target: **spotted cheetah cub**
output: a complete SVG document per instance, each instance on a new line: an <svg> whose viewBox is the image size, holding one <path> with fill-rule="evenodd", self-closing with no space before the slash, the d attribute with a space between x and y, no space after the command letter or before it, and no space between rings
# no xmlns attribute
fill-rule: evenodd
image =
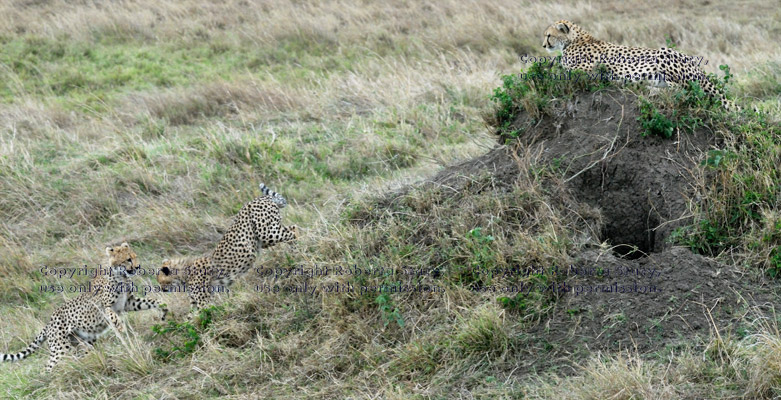
<svg viewBox="0 0 781 400"><path fill-rule="evenodd" d="M280 209L285 207L287 203L284 197L260 183L262 195L246 204L241 208L230 227L211 254L195 258L178 258L164 261L156 278L163 292L187 292L191 300L191 306L197 309L204 307L210 300L212 293L225 292L234 281L245 274L254 264L257 253L263 248L270 247L282 242L291 241L297 238L297 226L282 226L281 221Z"/></svg>
<svg viewBox="0 0 781 400"><path fill-rule="evenodd" d="M705 74L696 63L696 59L668 48L652 49L623 46L596 39L576 24L566 20L561 20L547 27L543 35L543 47L549 52L562 51L562 66L569 70L576 69L592 72L599 63L605 65L614 78L629 81L649 81L656 86L661 87L682 85L689 81L697 81L705 93L720 100L723 108L740 110L719 90L708 80Z"/></svg>
<svg viewBox="0 0 781 400"><path fill-rule="evenodd" d="M120 322L118 314L125 311L135 311L156 308L162 311L161 319L165 320L167 310L160 307L156 301L133 296L130 278L138 265L136 254L126 242L118 246L105 248L108 259L108 272L95 277L91 283L91 290L69 300L52 314L50 321L26 349L16 354L0 354L1 361L17 361L25 358L34 352L48 338L50 353L50 358L46 367L48 373L66 352L82 343L90 345L101 335L113 327L122 333L125 327Z"/></svg>

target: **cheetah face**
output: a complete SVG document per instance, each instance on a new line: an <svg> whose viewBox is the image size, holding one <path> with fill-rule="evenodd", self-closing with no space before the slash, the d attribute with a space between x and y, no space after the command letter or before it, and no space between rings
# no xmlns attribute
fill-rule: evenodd
<svg viewBox="0 0 781 400"><path fill-rule="evenodd" d="M574 38L574 33L571 29L567 21L559 21L549 26L545 31L543 35L543 47L549 52L563 51L572 41Z"/></svg>
<svg viewBox="0 0 781 400"><path fill-rule="evenodd" d="M160 269L156 276L156 278L160 286L162 291L166 292L170 292L172 286L178 283L177 274L178 271L176 271L172 261L168 259L164 260Z"/></svg>
<svg viewBox="0 0 781 400"><path fill-rule="evenodd" d="M128 277L135 274L138 263L136 254L129 246L126 242L118 246L106 248L106 253L109 258L109 267L113 273L119 274L121 276Z"/></svg>

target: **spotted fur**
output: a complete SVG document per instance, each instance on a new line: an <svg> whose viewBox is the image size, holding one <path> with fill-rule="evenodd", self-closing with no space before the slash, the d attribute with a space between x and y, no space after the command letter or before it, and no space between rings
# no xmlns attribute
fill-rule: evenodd
<svg viewBox="0 0 781 400"><path fill-rule="evenodd" d="M156 308L162 312L161 320L165 320L167 310L153 300L142 298L137 298L133 295L130 278L138 265L136 253L125 243L118 246L105 248L108 259L108 269L107 273L97 275L90 283L90 290L68 301L53 313L49 322L26 349L16 354L0 354L1 361L17 361L27 357L40 347L42 343L48 339L50 356L46 369L47 373L57 364L62 356L73 347L82 347L81 344L92 345L98 337L113 327L123 333L124 325L120 323L118 314L127 311L135 311Z"/></svg>
<svg viewBox="0 0 781 400"><path fill-rule="evenodd" d="M281 221L280 209L287 204L285 198L261 184L262 195L244 205L238 213L233 222L212 253L198 258L180 258L169 260L164 260L157 277L162 290L168 292L187 292L191 300L191 305L196 308L201 308L207 304L213 292L224 292L237 279L245 274L254 264L257 254L261 249L273 246L279 243L297 239L297 226L282 226Z"/></svg>
<svg viewBox="0 0 781 400"><path fill-rule="evenodd" d="M592 72L598 64L603 64L615 78L630 81L649 81L654 85L660 87L683 85L686 81L697 81L705 93L720 100L725 109L738 108L706 78L705 73L699 68L697 59L687 56L669 48L651 49L618 45L596 39L577 25L567 20L561 20L547 27L543 35L543 47L550 52L562 51L562 65L567 69L579 69Z"/></svg>

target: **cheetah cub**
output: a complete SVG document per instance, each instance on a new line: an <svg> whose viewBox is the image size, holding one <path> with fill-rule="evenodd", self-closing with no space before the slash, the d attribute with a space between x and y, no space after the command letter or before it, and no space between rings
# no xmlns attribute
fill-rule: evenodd
<svg viewBox="0 0 781 400"><path fill-rule="evenodd" d="M16 361L24 359L38 349L41 344L48 339L50 352L50 357L46 368L47 372L51 371L65 353L73 347L78 347L82 343L92 345L98 337L113 327L124 333L124 326L120 322L118 314L125 311L135 311L156 308L162 312L161 320L165 320L167 310L163 308L154 300L135 297L131 291L132 287L130 279L138 265L136 254L126 242L118 246L105 248L108 259L108 273L96 276L91 283L91 290L69 300L52 314L50 321L26 349L16 354L0 354L1 361Z"/></svg>
<svg viewBox="0 0 781 400"><path fill-rule="evenodd" d="M260 187L262 195L242 206L233 222L212 253L198 258L178 258L170 260L164 260L157 276L161 289L166 292L187 292L190 298L192 307L199 309L206 305L214 292L223 292L238 278L242 276L253 266L258 252L263 248L270 247L282 242L291 241L297 238L297 226L282 226L281 221L280 209L285 207L287 202L282 195L273 191L261 183Z"/></svg>

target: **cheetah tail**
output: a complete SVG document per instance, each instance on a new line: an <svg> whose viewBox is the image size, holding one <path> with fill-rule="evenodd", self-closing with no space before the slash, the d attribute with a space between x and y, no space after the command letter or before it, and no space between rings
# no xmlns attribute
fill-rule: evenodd
<svg viewBox="0 0 781 400"><path fill-rule="evenodd" d="M261 191L264 196L270 196L271 200L280 208L286 207L287 203L286 199L280 194L274 191L267 187L264 183L260 183L259 187L260 187Z"/></svg>
<svg viewBox="0 0 781 400"><path fill-rule="evenodd" d="M18 353L14 354L6 354L0 353L0 360L4 361L9 361L11 362L21 360L25 358L37 350L43 342L47 339L45 332L46 331L42 331L28 347L24 350Z"/></svg>

